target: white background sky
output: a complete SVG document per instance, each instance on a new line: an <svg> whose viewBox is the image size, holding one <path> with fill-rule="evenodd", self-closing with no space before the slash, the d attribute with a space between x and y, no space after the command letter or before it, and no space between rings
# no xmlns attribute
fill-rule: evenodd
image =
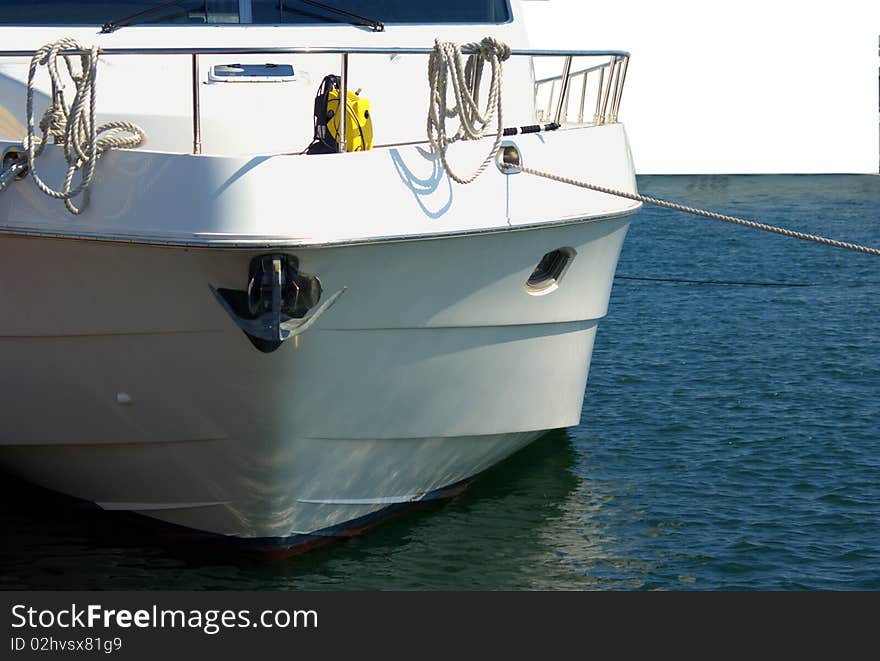
<svg viewBox="0 0 880 661"><path fill-rule="evenodd" d="M738 0L729 3L716 0L523 0L525 16L534 48L620 49L632 52L619 118L628 130L638 173L878 173L878 35L880 31L880 0Z"/></svg>

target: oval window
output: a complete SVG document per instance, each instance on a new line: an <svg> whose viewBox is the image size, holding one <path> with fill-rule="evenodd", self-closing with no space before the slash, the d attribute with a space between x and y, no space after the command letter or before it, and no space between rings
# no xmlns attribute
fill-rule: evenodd
<svg viewBox="0 0 880 661"><path fill-rule="evenodd" d="M576 253L575 249L568 247L563 247L547 253L543 256L525 283L525 289L531 295L544 295L556 290Z"/></svg>

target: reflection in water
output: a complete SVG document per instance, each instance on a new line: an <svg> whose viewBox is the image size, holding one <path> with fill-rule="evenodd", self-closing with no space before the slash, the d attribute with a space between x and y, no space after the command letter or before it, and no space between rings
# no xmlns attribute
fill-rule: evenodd
<svg viewBox="0 0 880 661"><path fill-rule="evenodd" d="M14 480L2 481L0 513L6 531L0 551L0 583L1 587L116 589L134 588L317 589L548 589L561 586L589 587L597 583L590 574L591 556L607 559L607 535L595 514L606 500L574 473L578 459L567 431L552 431L498 466L481 475L462 495L447 501L414 507L363 535L283 561L268 561L259 557L217 552L217 548L200 542L161 539L153 526L117 513L84 510Z"/></svg>

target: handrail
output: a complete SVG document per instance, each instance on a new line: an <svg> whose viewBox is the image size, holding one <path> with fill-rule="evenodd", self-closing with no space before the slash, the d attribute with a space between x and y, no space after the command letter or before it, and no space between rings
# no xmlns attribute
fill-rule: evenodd
<svg viewBox="0 0 880 661"><path fill-rule="evenodd" d="M433 52L433 48L369 47L307 47L242 47L220 48L211 47L203 48L99 48L99 55L215 55L304 54L344 54L355 55L359 54L400 55L428 55ZM513 49L510 55L517 56L556 57L597 57L601 56L631 57L627 51L606 50L557 50L535 49ZM0 50L0 57L32 57L37 50L5 50ZM58 52L63 55L79 55L91 52L71 49ZM462 54L477 54L478 49L462 47Z"/></svg>
<svg viewBox="0 0 880 661"><path fill-rule="evenodd" d="M600 69L607 68L608 64L606 62L589 67L570 72L569 75L572 79L577 76L587 74ZM546 84L546 83L561 80L561 75L557 75L534 81L536 85Z"/></svg>
<svg viewBox="0 0 880 661"><path fill-rule="evenodd" d="M609 52L606 61L596 65L571 71L571 57L565 56L562 74L539 79L534 82L535 89L536 109L539 122L551 119L558 124L564 124L568 122L570 92L575 78L581 77L580 99L577 105L577 124L583 124L590 74L598 72L598 82L590 95L595 98L595 109L592 124L616 123L618 115L629 59L629 54L621 55ZM549 84L549 94L545 106L539 106L538 99L542 86ZM557 81L560 83L560 95L554 100Z"/></svg>
<svg viewBox="0 0 880 661"><path fill-rule="evenodd" d="M564 58L564 69L561 76L535 81L535 93L541 84L560 80L562 84L554 115L556 124L567 121L569 90L572 78L583 75L579 121L582 121L588 73L596 70L600 72L600 88L597 98L597 113L594 118L595 125L605 123L607 117L615 123L622 92L623 78L630 55L628 51L600 50L512 49L511 56ZM201 154L201 112L199 94L199 57L213 55L341 55L341 98L346 99L349 55L429 55L434 52L434 48L390 47L301 46L294 47L275 46L271 47L127 48L99 48L99 56L134 55L178 55L191 57L193 137L193 154ZM607 57L609 62L571 73L572 60L577 57ZM36 50L4 49L0 51L0 58L21 57L34 57ZM339 151L346 151L345 122L340 121L338 141ZM62 55L74 56L91 53L85 50L68 49L58 52ZM478 53L480 49L473 45L461 46L461 52L466 55ZM604 92L601 87L605 68L611 68ZM616 70L617 75L613 87L611 79ZM553 94L552 88L549 96L551 106ZM610 100L611 113L606 112Z"/></svg>

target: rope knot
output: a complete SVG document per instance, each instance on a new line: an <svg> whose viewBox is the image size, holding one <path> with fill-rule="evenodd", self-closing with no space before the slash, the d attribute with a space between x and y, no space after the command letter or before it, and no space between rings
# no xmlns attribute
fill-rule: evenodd
<svg viewBox="0 0 880 661"><path fill-rule="evenodd" d="M492 37L488 36L482 39L478 44L469 44L474 47L486 61L490 61L495 57L501 62L507 61L511 54L511 50L510 46L503 42L501 42Z"/></svg>
<svg viewBox="0 0 880 661"><path fill-rule="evenodd" d="M119 121L96 126L96 84L99 47L85 49L73 38L63 38L43 46L36 51L30 63L27 87L27 135L24 142L28 160L28 168L38 188L48 196L62 200L70 213L78 214L88 205L88 194L94 177L97 160L100 155L113 148L137 148L146 141L144 130L132 123ZM45 149L49 137L63 147L68 166L64 181L59 189L53 188L40 179L34 161ZM35 132L36 121L34 108L35 76L39 66L46 66L51 82L50 104L38 124L42 137L37 139ZM68 105L64 94L65 82L59 67L59 59L63 62L75 89L73 101ZM81 194L84 198L81 207L75 206L71 200ZM75 50L80 52L79 56L63 55L64 50ZM74 175L82 170L79 183L73 187ZM128 136L119 135L128 132ZM73 62L79 60L78 66Z"/></svg>
<svg viewBox="0 0 880 661"><path fill-rule="evenodd" d="M502 63L510 57L512 49L506 44L488 36L478 42L465 44L463 48L452 42L446 42L436 39L434 49L429 59L429 104L427 124L428 138L433 151L437 153L447 174L455 181L462 184L471 183L483 172L491 161L500 144L503 134L501 90L502 82ZM446 157L447 146L455 142L481 139L497 114L497 129L494 143L490 152L479 167L468 177L460 177L449 167ZM479 100L482 75L485 62L490 64L491 78L485 108L481 110ZM446 118L459 118L459 126L451 136L446 126ZM451 108L448 103L447 92L450 85L456 102ZM469 52L465 63L462 59L462 49Z"/></svg>

